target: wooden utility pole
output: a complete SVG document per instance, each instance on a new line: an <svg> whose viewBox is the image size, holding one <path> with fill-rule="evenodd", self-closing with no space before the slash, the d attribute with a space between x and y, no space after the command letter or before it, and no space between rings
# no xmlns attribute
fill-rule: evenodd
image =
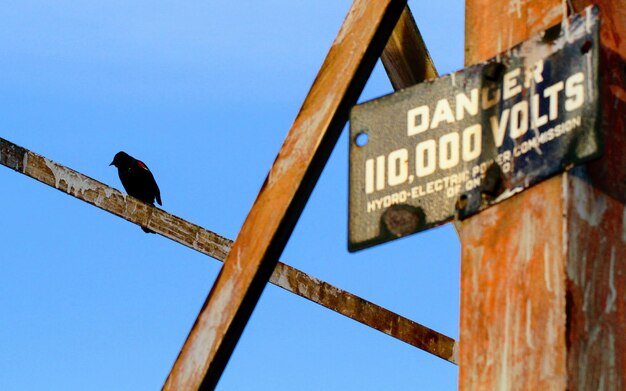
<svg viewBox="0 0 626 391"><path fill-rule="evenodd" d="M604 152L601 158L552 178L461 223L460 233L462 243L459 384L460 390L626 390L626 134L626 0L599 0L601 28L600 73L601 126L604 139ZM589 1L519 0L468 0L466 6L466 64L479 63L497 54L590 5Z"/></svg>

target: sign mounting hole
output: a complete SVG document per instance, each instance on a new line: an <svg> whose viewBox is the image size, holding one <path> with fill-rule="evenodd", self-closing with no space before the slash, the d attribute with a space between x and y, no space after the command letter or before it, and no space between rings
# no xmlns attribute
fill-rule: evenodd
<svg viewBox="0 0 626 391"><path fill-rule="evenodd" d="M368 134L365 132L361 132L357 134L355 138L355 143L358 147L362 147L366 145L368 143L369 139Z"/></svg>

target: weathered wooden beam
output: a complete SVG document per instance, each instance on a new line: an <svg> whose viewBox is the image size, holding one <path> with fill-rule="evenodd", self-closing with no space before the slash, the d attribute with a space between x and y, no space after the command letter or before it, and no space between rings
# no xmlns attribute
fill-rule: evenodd
<svg viewBox="0 0 626 391"><path fill-rule="evenodd" d="M400 316L364 299L335 287L323 281L317 279L287 265L279 263L276 268L270 282L350 318L426 351L456 365L456 342L448 337L406 318Z"/></svg>
<svg viewBox="0 0 626 391"><path fill-rule="evenodd" d="M168 238L204 254L217 259L223 260L229 252L231 241L219 235L171 214L126 195L113 188L31 151L0 138L0 164L4 165L41 182L106 211L139 225L146 227Z"/></svg>
<svg viewBox="0 0 626 391"><path fill-rule="evenodd" d="M512 390L626 390L626 92L624 88L626 77L626 0L598 0L601 18L601 115L605 149L601 158L546 181L462 222L460 233L462 245L459 386L460 390L506 389ZM540 0L529 2L513 2L506 0L468 0L466 8L466 64L471 64L483 61L559 21L569 13L582 11L589 1Z"/></svg>
<svg viewBox="0 0 626 391"><path fill-rule="evenodd" d="M381 56L381 60L388 77L393 87L396 91L422 82L439 76L429 52L408 5L407 5L404 10L387 43ZM456 219L453 224L457 234L459 230L459 223Z"/></svg>
<svg viewBox="0 0 626 391"><path fill-rule="evenodd" d="M350 109L356 102L406 3L400 0L355 0L295 120L256 200L192 329L164 386L166 390L182 389L191 390L215 387L254 308L280 256L312 190L348 118Z"/></svg>
<svg viewBox="0 0 626 391"><path fill-rule="evenodd" d="M230 249L232 241L162 210L148 206L82 174L0 138L0 163L100 208L139 225L147 226L168 238L223 262ZM313 277L288 265L279 262L270 279L273 284L421 349L456 364L455 341L444 335ZM417 27L407 6L404 10L381 57L395 89L403 88L437 75Z"/></svg>
<svg viewBox="0 0 626 391"><path fill-rule="evenodd" d="M157 208L149 206L102 183L26 149L0 138L0 164L4 165L72 196L136 224L149 227L163 236L213 258L223 262L230 251L233 241ZM452 363L456 363L454 340L427 327L392 312L375 304L316 278L279 261L269 281L284 289L400 340Z"/></svg>
<svg viewBox="0 0 626 391"><path fill-rule="evenodd" d="M394 89L399 90L438 76L436 69L410 10L407 4L387 43L381 56L382 62Z"/></svg>

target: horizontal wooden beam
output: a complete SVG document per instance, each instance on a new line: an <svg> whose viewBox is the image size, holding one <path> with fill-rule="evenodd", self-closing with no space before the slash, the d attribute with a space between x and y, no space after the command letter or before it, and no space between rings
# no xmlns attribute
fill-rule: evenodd
<svg viewBox="0 0 626 391"><path fill-rule="evenodd" d="M157 208L153 207L89 177L26 149L0 138L0 163L20 173L35 179L54 188L138 225L147 226L163 236L222 262L230 251L233 241L220 235ZM382 332L452 363L456 363L454 340L431 329L309 275L288 265L279 262L271 277L270 282L284 289Z"/></svg>

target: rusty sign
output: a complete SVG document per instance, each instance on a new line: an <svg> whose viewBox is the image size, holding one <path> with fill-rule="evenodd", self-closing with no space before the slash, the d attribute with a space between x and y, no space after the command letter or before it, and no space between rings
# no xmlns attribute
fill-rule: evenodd
<svg viewBox="0 0 626 391"><path fill-rule="evenodd" d="M599 45L597 8L589 8L488 61L356 106L352 109L350 121L349 251L355 251L440 225L453 219L470 216L576 164L599 156L601 147L598 129L598 49Z"/></svg>

